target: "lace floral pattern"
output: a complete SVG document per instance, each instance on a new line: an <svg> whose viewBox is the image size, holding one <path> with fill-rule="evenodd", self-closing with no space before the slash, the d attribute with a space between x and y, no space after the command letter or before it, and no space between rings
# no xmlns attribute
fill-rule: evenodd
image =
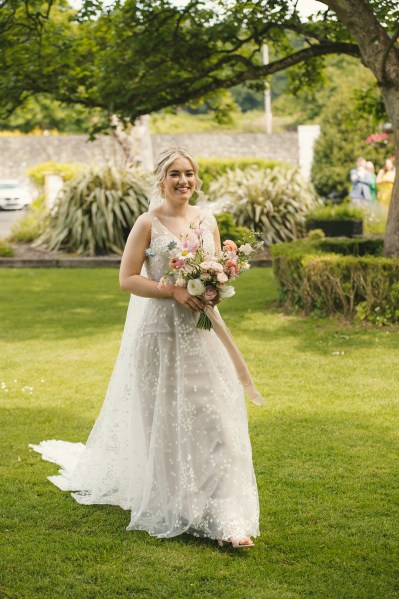
<svg viewBox="0 0 399 599"><path fill-rule="evenodd" d="M131 296L121 345L101 412L85 445L60 441L45 441L32 448L42 453L43 458L61 465L60 475L48 477L58 488L75 491L72 496L81 504L113 504L132 511L128 530L145 530L157 537L171 537L186 532L215 539L258 535L259 505L248 432L246 408L242 390L227 352L213 331L204 331L196 328L196 315L171 299L145 299ZM162 253L168 243L177 238L153 215L151 247L156 255L145 258L148 278L159 280L166 270L165 258ZM204 244L211 254L214 250L213 241L214 217L209 213L203 212ZM139 327L130 326L138 310L141 315Z"/></svg>

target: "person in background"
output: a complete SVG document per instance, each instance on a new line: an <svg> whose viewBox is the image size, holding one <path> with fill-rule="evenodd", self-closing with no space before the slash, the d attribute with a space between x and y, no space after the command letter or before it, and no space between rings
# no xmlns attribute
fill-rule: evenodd
<svg viewBox="0 0 399 599"><path fill-rule="evenodd" d="M370 186L371 180L370 173L366 169L366 161L364 157L359 157L356 163L356 167L350 171L350 176L352 184L352 188L350 194L352 204L357 205L370 202L371 198Z"/></svg>
<svg viewBox="0 0 399 599"><path fill-rule="evenodd" d="M370 185L369 183L370 191L370 198L372 203L375 203L377 194L376 181L375 168L373 162L367 160L365 168L370 175Z"/></svg>
<svg viewBox="0 0 399 599"><path fill-rule="evenodd" d="M377 190L377 198L380 203L383 207L388 208L390 203L395 176L395 170L392 159L386 159L383 168L379 170L376 178Z"/></svg>

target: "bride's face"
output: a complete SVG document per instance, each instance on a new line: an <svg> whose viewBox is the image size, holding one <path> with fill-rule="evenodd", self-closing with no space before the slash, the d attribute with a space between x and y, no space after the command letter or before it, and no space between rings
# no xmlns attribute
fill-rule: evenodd
<svg viewBox="0 0 399 599"><path fill-rule="evenodd" d="M195 190L196 184L196 178L192 164L186 157L179 157L168 167L165 178L160 184L166 198L172 201L188 201Z"/></svg>

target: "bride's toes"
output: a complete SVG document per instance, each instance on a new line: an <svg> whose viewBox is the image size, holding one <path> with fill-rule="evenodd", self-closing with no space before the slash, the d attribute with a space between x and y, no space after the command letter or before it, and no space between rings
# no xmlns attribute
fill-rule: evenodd
<svg viewBox="0 0 399 599"><path fill-rule="evenodd" d="M252 540L248 537L244 537L244 538L233 540L232 543L233 547L237 548L238 547L252 547L254 544Z"/></svg>

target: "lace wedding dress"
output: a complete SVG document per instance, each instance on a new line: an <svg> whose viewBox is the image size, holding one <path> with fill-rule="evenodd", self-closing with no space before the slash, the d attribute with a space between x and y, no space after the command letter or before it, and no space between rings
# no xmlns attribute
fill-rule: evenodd
<svg viewBox="0 0 399 599"><path fill-rule="evenodd" d="M132 512L127 530L144 530L156 537L172 537L185 532L214 539L226 539L258 536L259 507L243 391L228 353L214 331L196 329L196 315L172 299L148 299L131 295L120 349L109 384L102 410L85 444L51 440L30 446L46 460L57 463L61 468L58 475L48 477L59 489L74 491L73 498L81 504L113 504ZM155 254L145 259L146 276L157 281L163 276L167 266L167 258L161 255L169 242L178 239L152 214L152 236L151 247ZM215 220L211 214L203 211L204 245L211 255L214 251L213 232Z"/></svg>

